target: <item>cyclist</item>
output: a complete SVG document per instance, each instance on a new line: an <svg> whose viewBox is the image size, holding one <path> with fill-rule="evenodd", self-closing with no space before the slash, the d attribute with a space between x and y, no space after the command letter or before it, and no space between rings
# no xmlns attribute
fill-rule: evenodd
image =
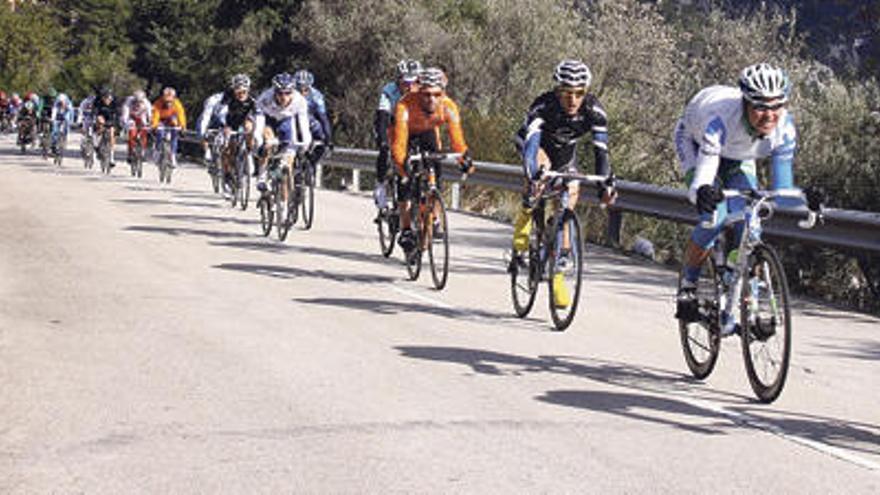
<svg viewBox="0 0 880 495"><path fill-rule="evenodd" d="M147 130L151 121L151 105L143 90L136 90L124 100L121 112L121 124L123 129L127 130L127 160L130 164L134 162L135 154L135 144L140 141L142 150L147 150Z"/></svg>
<svg viewBox="0 0 880 495"><path fill-rule="evenodd" d="M40 134L48 133L52 134L52 129L53 125L52 120L52 116L53 110L58 94L57 90L53 87L50 86L44 96L39 101L37 108L38 108L39 123Z"/></svg>
<svg viewBox="0 0 880 495"><path fill-rule="evenodd" d="M18 113L16 122L18 130L18 136L17 145L28 144L33 144L36 121L38 115L35 103L32 100L28 99L23 102L21 110Z"/></svg>
<svg viewBox="0 0 880 495"><path fill-rule="evenodd" d="M417 82L418 90L403 97L395 107L394 125L390 152L400 178L399 196L397 200L401 208L401 224L402 228L399 243L407 253L415 247L415 239L411 228L410 209L410 200L412 185L410 178L410 171L406 167L409 150L415 145L426 151L436 152L441 150L440 127L446 123L451 148L454 152L463 154L459 159L459 166L463 172L473 171L473 164L463 134L458 105L446 95L444 82L445 76L441 70L433 67L420 71ZM441 187L441 169L437 168L437 188Z"/></svg>
<svg viewBox="0 0 880 495"><path fill-rule="evenodd" d="M285 72L277 74L272 80L272 87L264 91L257 99L257 114L254 133L255 137L255 144L259 151L258 168L258 188L262 193L266 193L267 164L274 151L274 142L277 137L278 152L283 154L282 174L290 173L296 153L304 151L310 146L312 140L310 130L308 104L305 98L295 90L294 77ZM286 205L289 191L282 186L282 198ZM286 220L286 209L282 208L280 212L282 221Z"/></svg>
<svg viewBox="0 0 880 495"><path fill-rule="evenodd" d="M714 226L708 228L700 224L694 229L685 249L683 279L677 298L676 318L689 322L698 320L696 285L702 265L723 228L724 217L729 213L739 212L744 208L745 200L740 198L723 199L722 188L753 189L757 187L756 159L770 157L771 189L790 189L794 187L792 164L796 146L796 132L793 119L786 107L792 85L783 69L764 63L747 66L740 74L738 87L718 85L704 88L690 100L675 128L674 139L676 150L687 183L689 200L696 205L701 221L711 220L716 212ZM818 209L823 199L821 190L808 187L805 191L810 209ZM801 204L800 200L776 201L794 206ZM742 236L741 223L735 234Z"/></svg>
<svg viewBox="0 0 880 495"><path fill-rule="evenodd" d="M374 192L374 198L377 208L383 208L386 204L384 181L389 167L389 134L393 124L393 118L395 107L401 98L414 87L421 69L420 61L411 60L402 60L396 65L397 76L396 80L388 83L381 90L378 107L375 114L374 128L376 143L379 152L376 164L376 173L377 180Z"/></svg>
<svg viewBox="0 0 880 495"><path fill-rule="evenodd" d="M295 88L306 98L308 106L310 122L310 130L313 141L323 141L321 145L313 147L307 157L312 166L316 166L328 148L332 150L332 128L327 112L324 95L314 86L314 77L312 73L306 70L299 70L294 75Z"/></svg>
<svg viewBox="0 0 880 495"><path fill-rule="evenodd" d="M0 130L5 131L9 124L10 120L10 111L9 113L10 102L8 97L5 91L0 90Z"/></svg>
<svg viewBox="0 0 880 495"><path fill-rule="evenodd" d="M593 76L586 64L579 60L563 60L555 68L553 78L556 84L555 89L539 96L530 107L523 125L516 134L515 143L522 156L527 187L523 195L523 202L514 220L513 251L511 263L523 264L523 254L528 248L531 225L531 203L534 184L546 169L566 173L579 173L576 149L577 141L588 133L591 133L596 175L608 176L611 172L608 152L607 115L598 99L588 91ZM568 307L571 303L560 270L554 280L555 304L559 307ZM579 198L580 182L570 181L566 192L561 199L567 209L574 210ZM571 248L569 236L563 236L557 263L564 265L568 262ZM604 187L600 187L601 201L607 205L612 204L615 198ZM585 142L585 147L588 152L590 142Z"/></svg>
<svg viewBox="0 0 880 495"><path fill-rule="evenodd" d="M22 101L18 93L12 93L12 94L9 100L8 111L9 120L11 124L11 129L14 131L16 127L17 116L22 106Z"/></svg>
<svg viewBox="0 0 880 495"><path fill-rule="evenodd" d="M69 132L70 126L73 120L73 105L68 95L64 93L59 93L56 98L50 113L51 129L51 146L53 154L58 153L57 145L59 137L63 134L66 138Z"/></svg>
<svg viewBox="0 0 880 495"><path fill-rule="evenodd" d="M94 121L94 117L93 113L95 101L96 100L95 95L90 94L80 102L76 118L79 125L81 126L83 133L86 137L91 136L92 128Z"/></svg>
<svg viewBox="0 0 880 495"><path fill-rule="evenodd" d="M158 162L158 147L163 141L166 132L170 133L171 139L171 167L177 167L177 161L176 156L178 144L179 130L186 128L186 117L185 110L181 102L177 97L176 90L172 87L165 87L160 98L155 101L153 105L151 119L151 127L156 132L157 156L155 161ZM164 127L159 129L160 124Z"/></svg>
<svg viewBox="0 0 880 495"><path fill-rule="evenodd" d="M106 127L109 131L110 148L110 168L115 167L115 152L116 136L115 132L118 127L118 109L117 102L111 88L107 87L100 88L98 97L95 98L92 114L94 118L94 135L100 136Z"/></svg>
<svg viewBox="0 0 880 495"><path fill-rule="evenodd" d="M205 102L203 111L197 124L197 131L203 142L206 162L211 160L210 150L204 137L209 129L222 129L227 134L240 129L244 130L249 149L253 149L253 138L254 122L257 110L256 101L250 93L251 81L247 74L236 74L231 79L229 88L224 91L210 96ZM224 174L224 189L229 182L233 168L232 159L236 151L227 145L221 158Z"/></svg>

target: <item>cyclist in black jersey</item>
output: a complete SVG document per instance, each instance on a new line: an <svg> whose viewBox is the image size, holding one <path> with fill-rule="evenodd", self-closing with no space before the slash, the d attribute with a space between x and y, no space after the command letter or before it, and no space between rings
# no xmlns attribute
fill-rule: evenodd
<svg viewBox="0 0 880 495"><path fill-rule="evenodd" d="M576 149L577 141L588 133L592 136L596 175L608 175L610 171L608 152L607 115L597 98L588 92L592 76L587 66L579 60L564 60L555 68L554 75L556 88L539 96L530 107L524 123L517 133L515 141L523 160L527 186L523 196L523 203L514 221L513 262L520 262L522 253L528 249L529 235L531 227L531 197L532 185L546 169L566 173L579 173ZM579 182L569 182L568 193L563 198L569 209L575 209L579 196ZM615 197L604 188L600 188L601 200L604 204L612 204ZM567 255L564 245L561 255L563 261ZM585 150L591 145L587 141Z"/></svg>

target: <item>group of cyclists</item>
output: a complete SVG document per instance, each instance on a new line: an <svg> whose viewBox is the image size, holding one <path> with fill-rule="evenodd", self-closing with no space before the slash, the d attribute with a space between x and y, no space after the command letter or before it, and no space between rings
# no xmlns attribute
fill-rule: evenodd
<svg viewBox="0 0 880 495"><path fill-rule="evenodd" d="M676 317L686 322L697 317L695 289L703 263L721 231L725 216L743 210L743 198L725 200L722 189L758 188L756 159L771 157L771 189L794 189L792 163L796 145L795 122L786 107L792 86L784 70L762 62L742 69L737 87L718 85L703 89L689 101L674 131L674 146L688 187L688 196L703 221L693 231L685 250L683 280L677 298ZM277 158L283 174L290 171L298 154L313 166L333 147L333 132L324 96L315 86L314 74L304 69L291 74L283 71L272 78L270 89L252 95L252 81L247 74L234 74L227 88L207 98L195 128L204 145L205 160L211 161L213 152L207 141L211 133L244 134L243 144L254 159L258 191L266 192L270 158ZM524 122L515 134L515 144L522 158L524 179L522 203L515 216L509 271L524 266L532 220L531 210L545 172L580 173L576 143L589 134L584 146L593 153L596 175L610 178L608 116L597 97L589 92L592 78L589 68L581 60L562 60L553 73L554 87L536 98L525 112ZM459 107L446 93L448 78L444 71L407 58L396 65L396 79L382 86L374 119L377 185L373 195L378 210L390 207L385 180L393 166L397 197L390 200L402 212L399 243L405 251L413 249L414 237L408 214L411 182L408 158L412 150L442 151L441 128L446 128L449 144L465 174L475 169L463 131ZM126 132L129 151L139 142L146 149L148 129L156 132L158 141L169 131L174 165L180 129L187 127L186 112L173 87L166 87L152 104L141 89L119 103L109 87L81 102L78 115L87 139L109 128L111 165L117 127ZM0 91L0 105L4 122L47 124L53 148L59 135L67 133L73 121L73 104L68 96L51 89L42 97L29 93L23 98ZM233 179L232 140L227 140L218 157L225 187ZM561 199L566 209L575 210L583 181L570 180ZM808 188L804 192L809 208L817 210L823 198L821 190ZM600 203L611 206L617 197L612 187L598 187ZM571 248L562 234L556 263L566 264ZM564 306L572 303L564 290L558 290L554 304Z"/></svg>

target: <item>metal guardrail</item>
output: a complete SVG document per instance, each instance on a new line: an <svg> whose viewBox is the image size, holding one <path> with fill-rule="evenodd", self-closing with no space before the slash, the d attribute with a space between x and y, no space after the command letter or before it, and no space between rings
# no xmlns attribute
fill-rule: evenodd
<svg viewBox="0 0 880 495"><path fill-rule="evenodd" d="M765 233L770 237L841 249L875 253L880 253L880 214L850 210L826 209L823 222L808 230L797 227L797 221L804 218L804 210L785 208L777 208L772 219L765 224ZM619 217L608 225L613 228L620 225L619 215L624 212L640 214L681 223L697 224L698 218L683 189L619 180L617 184L619 196L615 206L610 209L610 215ZM522 190L523 184L522 166L487 162L475 162L476 172L468 178L468 183L517 192ZM322 160L322 165L355 170L353 187L359 190L359 176L361 171L374 172L377 151L349 148L336 148L330 156ZM456 162L450 161L443 163L443 176L445 181L453 183L453 207L457 208L458 191L460 176ZM582 199L592 203L597 203L595 186L582 187ZM194 132L186 132L181 140L191 145L197 142ZM611 233L612 239L618 241L619 229L615 229L617 234Z"/></svg>

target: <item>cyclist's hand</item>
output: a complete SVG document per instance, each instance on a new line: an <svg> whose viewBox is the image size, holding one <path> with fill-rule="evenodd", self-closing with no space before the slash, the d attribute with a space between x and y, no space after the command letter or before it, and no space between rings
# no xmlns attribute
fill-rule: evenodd
<svg viewBox="0 0 880 495"><path fill-rule="evenodd" d="M699 187L697 191L697 199L696 204L698 213L701 214L713 213L720 202L724 199L723 192L718 188L713 185L708 185L708 184Z"/></svg>
<svg viewBox="0 0 880 495"><path fill-rule="evenodd" d="M608 178L603 181L598 181L596 185L598 190L598 197L601 203L606 206L610 206L614 204L618 196L618 194L615 187L616 179L612 173Z"/></svg>
<svg viewBox="0 0 880 495"><path fill-rule="evenodd" d="M473 163L473 160L468 150L463 154L459 160L459 168L462 173L466 175L470 175L475 171L475 167Z"/></svg>
<svg viewBox="0 0 880 495"><path fill-rule="evenodd" d="M808 208L812 211L820 211L825 203L826 203L828 198L827 193L823 187L819 186L810 186L802 190L806 198Z"/></svg>

